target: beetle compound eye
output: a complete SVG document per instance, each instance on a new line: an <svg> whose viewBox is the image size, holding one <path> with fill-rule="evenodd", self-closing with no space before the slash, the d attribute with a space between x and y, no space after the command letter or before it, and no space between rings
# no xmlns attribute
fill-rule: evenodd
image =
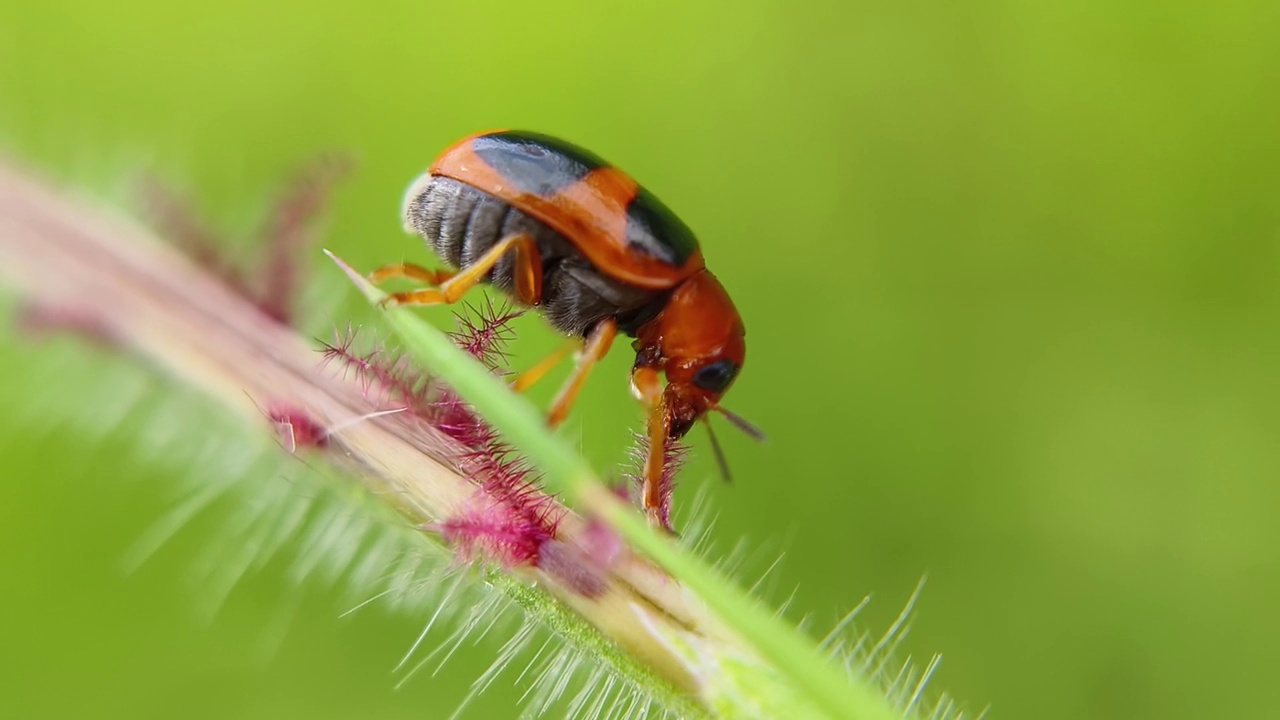
<svg viewBox="0 0 1280 720"><path fill-rule="evenodd" d="M708 391L718 393L723 392L730 385L737 375L739 368L728 360L722 360L698 370L693 379L694 385Z"/></svg>

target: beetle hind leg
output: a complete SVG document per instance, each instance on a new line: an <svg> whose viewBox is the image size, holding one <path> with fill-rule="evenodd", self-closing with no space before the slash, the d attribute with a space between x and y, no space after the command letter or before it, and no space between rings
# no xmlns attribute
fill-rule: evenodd
<svg viewBox="0 0 1280 720"><path fill-rule="evenodd" d="M445 270L436 270L413 264L404 263L383 266L375 270L368 275L368 280L376 285L390 279L403 278L421 282L428 285L439 286L454 276L457 272Z"/></svg>
<svg viewBox="0 0 1280 720"><path fill-rule="evenodd" d="M566 342L559 348L535 365L521 372L511 384L512 389L519 393L524 392L538 382L576 351L580 350L583 344L582 340L577 339Z"/></svg>
<svg viewBox="0 0 1280 720"><path fill-rule="evenodd" d="M435 271L411 265L393 265L375 272L383 279L391 277L407 277L438 285L438 287L390 294L381 304L404 306L450 304L456 303L490 273L505 253L515 251L514 293L518 301L527 305L538 305L541 299L543 272L541 258L534 239L527 235L512 235L496 243L471 265L455 273ZM443 277L441 283L432 281Z"/></svg>

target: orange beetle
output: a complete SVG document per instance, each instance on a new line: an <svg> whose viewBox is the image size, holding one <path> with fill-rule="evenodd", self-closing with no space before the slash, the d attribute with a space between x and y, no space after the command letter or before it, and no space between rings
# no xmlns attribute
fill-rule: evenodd
<svg viewBox="0 0 1280 720"><path fill-rule="evenodd" d="M722 285L706 268L695 235L673 212L625 173L590 152L561 140L533 132L507 130L470 136L449 147L407 191L402 212L406 229L423 237L436 254L457 271L440 271L407 264L383 267L370 276L376 283L396 276L417 280L435 287L390 295L389 302L402 305L430 305L456 302L477 283L486 282L512 295L518 303L538 309L558 330L579 340L520 375L513 384L519 391L529 388L576 348L581 348L575 369L554 400L548 415L552 427L563 421L593 366L605 355L619 332L635 337L636 360L631 375L632 391L648 410L649 451L644 470L643 504L652 523L665 524L660 512L664 450L668 440L681 438L699 418L714 409L754 436L760 432L718 405L745 362L745 331L740 316ZM712 434L717 457L724 469L723 456Z"/></svg>

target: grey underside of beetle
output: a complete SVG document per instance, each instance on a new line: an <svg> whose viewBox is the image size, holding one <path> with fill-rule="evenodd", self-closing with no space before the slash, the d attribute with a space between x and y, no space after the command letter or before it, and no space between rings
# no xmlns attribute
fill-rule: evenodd
<svg viewBox="0 0 1280 720"><path fill-rule="evenodd" d="M590 263L574 245L558 232L500 199L459 181L437 176L422 184L405 207L405 224L422 237L439 258L453 268L466 269L504 238L516 235L528 235L536 241L543 268L542 297L538 309L554 327L569 336L584 336L604 318L616 318L627 334L633 334L637 319L648 315L665 298L665 292L635 287L605 276ZM485 280L510 295L514 287L515 255L506 253Z"/></svg>

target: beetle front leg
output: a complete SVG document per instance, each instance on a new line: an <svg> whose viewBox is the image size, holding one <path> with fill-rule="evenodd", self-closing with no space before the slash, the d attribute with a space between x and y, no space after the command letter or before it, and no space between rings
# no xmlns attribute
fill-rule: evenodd
<svg viewBox="0 0 1280 720"><path fill-rule="evenodd" d="M633 392L647 410L647 431L649 446L643 470L642 504L650 524L654 527L673 532L668 520L662 516L662 481L668 432L661 380L657 368L639 367L633 370L631 381Z"/></svg>

